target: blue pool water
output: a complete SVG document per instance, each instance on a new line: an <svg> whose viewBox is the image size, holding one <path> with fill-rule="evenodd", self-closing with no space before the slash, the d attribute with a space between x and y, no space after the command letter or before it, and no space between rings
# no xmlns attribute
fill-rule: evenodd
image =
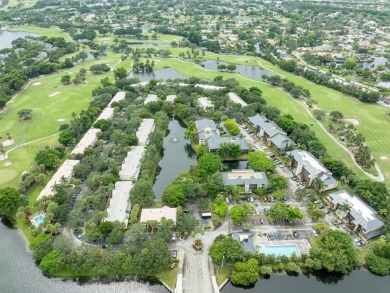
<svg viewBox="0 0 390 293"><path fill-rule="evenodd" d="M262 253L269 255L273 254L276 255L282 255L290 257L294 252L297 256L301 256L300 255L299 251L296 245L292 245L274 246L269 246L264 243L260 243L261 248L260 251Z"/></svg>
<svg viewBox="0 0 390 293"><path fill-rule="evenodd" d="M43 223L44 218L43 215L42 215L35 217L35 221L39 226L42 222Z"/></svg>

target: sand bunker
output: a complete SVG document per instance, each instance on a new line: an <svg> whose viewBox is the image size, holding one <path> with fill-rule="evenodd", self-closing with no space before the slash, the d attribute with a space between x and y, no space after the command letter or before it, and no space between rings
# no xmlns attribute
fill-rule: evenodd
<svg viewBox="0 0 390 293"><path fill-rule="evenodd" d="M4 147L13 145L14 144L14 140L10 139L12 140L7 140L2 143L2 144Z"/></svg>
<svg viewBox="0 0 390 293"><path fill-rule="evenodd" d="M56 92L49 94L49 97L53 97L59 94L61 92Z"/></svg>
<svg viewBox="0 0 390 293"><path fill-rule="evenodd" d="M63 122L67 119L61 118L56 120L59 122Z"/></svg>
<svg viewBox="0 0 390 293"><path fill-rule="evenodd" d="M10 162L6 162L5 161L4 166L8 167L6 166L10 166L14 163Z"/></svg>
<svg viewBox="0 0 390 293"><path fill-rule="evenodd" d="M386 160L390 158L387 156L381 156L380 159L382 160Z"/></svg>
<svg viewBox="0 0 390 293"><path fill-rule="evenodd" d="M354 119L344 119L344 121L349 122L353 124L355 126L359 125L359 124L358 120Z"/></svg>
<svg viewBox="0 0 390 293"><path fill-rule="evenodd" d="M36 82L31 85L35 86L41 85L41 82Z"/></svg>

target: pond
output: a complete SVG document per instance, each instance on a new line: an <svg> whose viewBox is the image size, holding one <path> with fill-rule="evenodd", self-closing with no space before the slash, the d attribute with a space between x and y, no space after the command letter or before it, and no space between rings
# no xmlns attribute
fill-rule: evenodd
<svg viewBox="0 0 390 293"><path fill-rule="evenodd" d="M376 56L372 58L374 58L374 61L370 62L363 62L363 68L369 68L371 70L375 70L378 66L383 65L385 65L388 60L386 57L380 56Z"/></svg>
<svg viewBox="0 0 390 293"><path fill-rule="evenodd" d="M169 67L154 71L150 73L135 73L131 72L129 75L129 78L137 77L138 78L143 82L148 82L153 79L157 80L161 79L165 80L170 79L187 79L187 77L183 75L182 75L175 70Z"/></svg>
<svg viewBox="0 0 390 293"><path fill-rule="evenodd" d="M129 41L128 46L133 48L136 47L140 47L140 48L144 47L159 48L167 48L171 47L170 44L156 44L150 43L134 42L130 42Z"/></svg>
<svg viewBox="0 0 390 293"><path fill-rule="evenodd" d="M169 131L168 135L165 137L163 146L164 150L162 158L159 163L160 171L156 177L153 189L156 196L156 200L161 200L161 195L167 185L169 185L177 176L180 172L189 170L190 166L197 163L196 155L192 148L189 140L184 139L185 126L179 120L174 118L170 121L168 129Z"/></svg>
<svg viewBox="0 0 390 293"><path fill-rule="evenodd" d="M305 276L301 274L297 276L277 275L273 275L268 279L259 280L253 287L244 289L242 288L233 286L230 282L221 290L221 293L276 293L281 293L285 292L292 293L300 293L304 292L313 293L381 293L388 293L390 286L390 277L379 277L363 270L355 270L350 275L340 278L329 276Z"/></svg>
<svg viewBox="0 0 390 293"><path fill-rule="evenodd" d="M16 31L15 32L11 31L0 31L0 49L11 48L12 46L12 41L13 41L19 38L23 38L29 36L36 37L40 35L38 34L30 33L26 32Z"/></svg>
<svg viewBox="0 0 390 293"><path fill-rule="evenodd" d="M224 161L223 163L225 167L228 171L231 171L233 169L247 169L248 167L248 161Z"/></svg>
<svg viewBox="0 0 390 293"><path fill-rule="evenodd" d="M73 281L63 281L60 279L51 279L44 276L34 262L31 254L28 250L26 243L17 230L8 228L1 220L0 222L0 279L0 292L16 292L25 293L29 292L33 293L37 292L42 293L62 292L77 293L91 293L100 292L125 293L129 292L156 293L168 293L167 289L159 284L142 283L125 279L124 281L114 282L106 280L85 282L81 284Z"/></svg>
<svg viewBox="0 0 390 293"><path fill-rule="evenodd" d="M236 65L237 67L235 71L249 78L254 80L258 80L262 81L262 75L270 76L274 75L270 72L258 66L240 65ZM208 60L204 62L203 61L204 68L211 70L218 71L218 65L228 65L229 63L221 61L213 60Z"/></svg>

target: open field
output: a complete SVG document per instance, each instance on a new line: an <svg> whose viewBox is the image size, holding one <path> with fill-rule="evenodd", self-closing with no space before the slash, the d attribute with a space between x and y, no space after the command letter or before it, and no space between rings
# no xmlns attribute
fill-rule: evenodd
<svg viewBox="0 0 390 293"><path fill-rule="evenodd" d="M0 123L1 127L0 136L6 139L8 132L17 145L31 141L57 133L59 128L60 124L69 122L73 113L78 114L82 109L86 109L91 99L91 91L99 85L101 79L105 77L113 78L113 72L99 75L87 74L86 83L78 85L62 85L60 81L62 75L69 73L73 77L76 72L82 68L89 68L92 64L105 63L114 67L120 64L128 69L130 66L130 60L120 62L120 54L115 54L109 53L108 55L99 59L88 60L72 68L63 70L57 73L29 81L26 89L19 93L15 100L7 106L6 112L0 115ZM2 175L0 178L0 186L4 184L16 186L21 173L29 168L33 162L36 153L39 149L33 149L29 148L15 150L10 153L9 161L13 162L12 166L5 167L3 163L9 160L0 161L0 170ZM17 112L24 108L32 109L32 119L27 121L18 121ZM40 145L56 143L54 138L49 141L38 141Z"/></svg>
<svg viewBox="0 0 390 293"><path fill-rule="evenodd" d="M339 92L326 87L317 85L303 78L282 70L281 69L262 59L258 59L261 66L268 70L284 76L290 80L310 90L312 96L318 103L318 107L328 113L334 110L340 111L344 114L345 118L356 119L359 123L356 127L364 136L371 151L385 177L387 186L390 186L390 160L381 160L381 156L389 156L390 152L390 118L388 109L377 104L371 104L363 103L355 98L345 95ZM212 59L216 60L219 56L219 60L234 63L240 64L257 65L252 57L219 55L213 54L206 56L206 59ZM337 153L334 153L329 149L330 145L326 144L331 156L337 157ZM289 112L293 111L292 107L287 109ZM267 99L270 105L274 102ZM294 118L299 121L298 117L294 114Z"/></svg>
<svg viewBox="0 0 390 293"><path fill-rule="evenodd" d="M20 31L34 33L49 37L62 37L66 40L68 41L71 39L69 35L59 28L57 27L43 28L30 25L32 26L25 26L13 27L6 30L11 31Z"/></svg>

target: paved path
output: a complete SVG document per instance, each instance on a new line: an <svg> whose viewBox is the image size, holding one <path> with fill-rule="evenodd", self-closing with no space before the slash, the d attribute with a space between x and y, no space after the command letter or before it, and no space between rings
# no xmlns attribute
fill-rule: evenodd
<svg viewBox="0 0 390 293"><path fill-rule="evenodd" d="M42 140L56 136L62 132L57 132L57 133L47 136L37 139L24 143L20 144L18 144L14 147L4 153L5 154L0 155L0 161L8 158L8 154L12 151L16 149Z"/></svg>

